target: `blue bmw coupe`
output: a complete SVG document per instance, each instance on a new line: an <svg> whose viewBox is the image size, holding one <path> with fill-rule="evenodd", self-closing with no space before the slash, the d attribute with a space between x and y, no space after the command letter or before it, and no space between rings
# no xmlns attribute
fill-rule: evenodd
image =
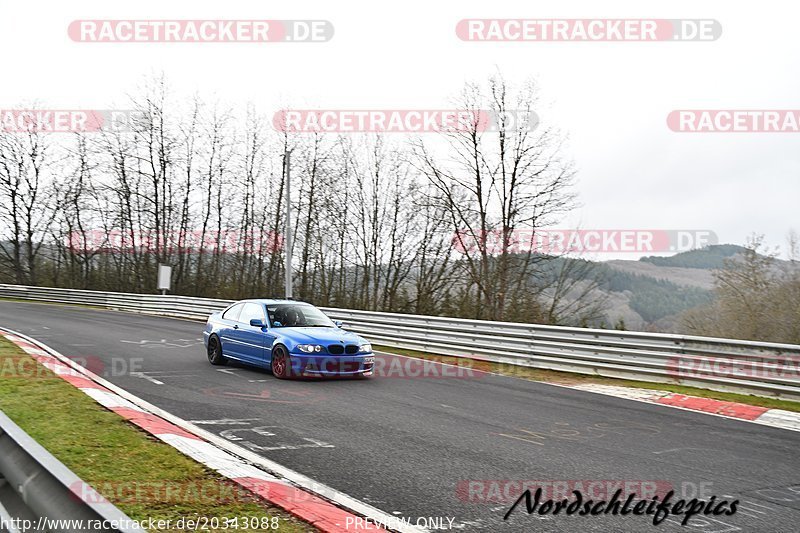
<svg viewBox="0 0 800 533"><path fill-rule="evenodd" d="M310 304L292 300L257 299L240 301L209 317L204 332L204 341L209 362L214 365L224 365L229 359L269 369L278 378L347 375L369 377L373 374L374 358L371 345L357 334L343 330L320 310Z"/></svg>

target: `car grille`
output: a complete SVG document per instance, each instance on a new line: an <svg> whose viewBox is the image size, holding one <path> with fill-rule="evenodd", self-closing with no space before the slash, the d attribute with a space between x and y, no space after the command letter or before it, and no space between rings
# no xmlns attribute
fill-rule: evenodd
<svg viewBox="0 0 800 533"><path fill-rule="evenodd" d="M354 355L358 353L359 349L358 345L349 344L345 346L338 344L332 344L327 347L328 352L332 355L340 355L345 354L350 355Z"/></svg>

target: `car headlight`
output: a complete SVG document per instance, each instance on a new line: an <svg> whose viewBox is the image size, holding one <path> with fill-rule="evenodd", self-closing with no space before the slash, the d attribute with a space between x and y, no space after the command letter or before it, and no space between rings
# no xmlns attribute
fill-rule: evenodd
<svg viewBox="0 0 800 533"><path fill-rule="evenodd" d="M322 351L322 346L313 344L300 344L295 347L299 350L305 353L318 353Z"/></svg>
<svg viewBox="0 0 800 533"><path fill-rule="evenodd" d="M367 343L359 346L359 353L368 353L372 352L372 348L371 344Z"/></svg>

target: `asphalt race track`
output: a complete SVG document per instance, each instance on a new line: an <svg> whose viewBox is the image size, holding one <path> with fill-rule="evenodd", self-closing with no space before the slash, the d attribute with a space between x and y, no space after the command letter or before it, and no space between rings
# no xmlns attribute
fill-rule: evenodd
<svg viewBox="0 0 800 533"><path fill-rule="evenodd" d="M278 381L265 371L240 366L212 367L207 361L202 342L202 323L67 306L0 301L0 324L36 338L68 356L84 361L91 370L159 407L385 511L414 520L420 517L452 518L456 531L697 531L723 533L738 531L797 531L800 520L800 433L697 413L583 392L507 377L479 374L469 377L377 377L370 380ZM574 483L593 481L651 482L675 488L679 495L741 500L735 516L693 517L685 528L672 518L655 527L650 516L528 516L521 504L506 522L502 517L514 501L475 501L508 481L532 480Z"/></svg>

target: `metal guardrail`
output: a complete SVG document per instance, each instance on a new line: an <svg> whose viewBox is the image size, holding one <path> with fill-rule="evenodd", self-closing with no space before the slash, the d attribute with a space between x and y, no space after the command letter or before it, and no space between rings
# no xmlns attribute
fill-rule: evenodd
<svg viewBox="0 0 800 533"><path fill-rule="evenodd" d="M538 368L653 382L675 383L715 390L789 399L800 401L800 346L794 345L681 335L551 326L329 308L322 308L331 318L345 322L345 328L364 335L375 344L421 350L440 355L448 355L521 367ZM226 300L167 295L148 295L10 285L0 284L0 297L82 305L201 320L233 302Z"/></svg>
<svg viewBox="0 0 800 533"><path fill-rule="evenodd" d="M75 474L37 443L0 410L0 531L11 533L33 530L59 532L98 531L134 533L145 531L136 527L136 523L111 504L101 498Z"/></svg>

